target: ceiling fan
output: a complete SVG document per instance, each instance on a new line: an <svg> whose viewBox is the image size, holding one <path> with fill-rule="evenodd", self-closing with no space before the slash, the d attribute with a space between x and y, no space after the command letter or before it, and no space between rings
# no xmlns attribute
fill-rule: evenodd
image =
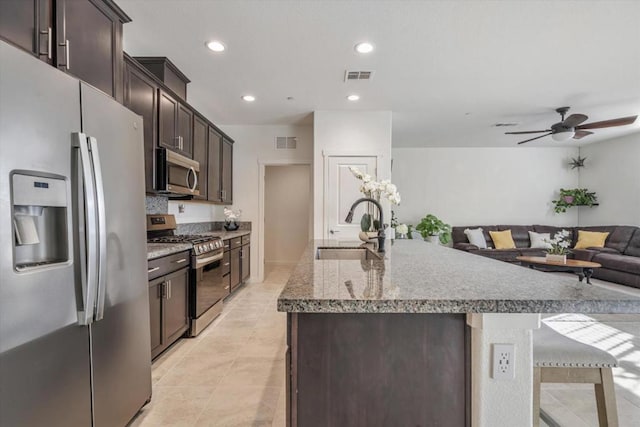
<svg viewBox="0 0 640 427"><path fill-rule="evenodd" d="M560 107L555 110L561 115L561 121L552 125L550 129L533 131L505 132L505 134L527 134L544 133L544 135L538 136L533 138L518 142L518 145L551 135L554 140L559 141L565 141L571 139L579 139L594 133L586 129L596 129L621 126L631 124L635 122L637 116L632 116L590 123L584 124L580 124L587 120L588 116L581 114L572 114L565 119L565 115L571 107Z"/></svg>

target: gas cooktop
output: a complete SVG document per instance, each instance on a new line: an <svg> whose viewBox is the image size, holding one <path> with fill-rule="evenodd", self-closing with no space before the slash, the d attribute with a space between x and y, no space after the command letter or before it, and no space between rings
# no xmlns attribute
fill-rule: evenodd
<svg viewBox="0 0 640 427"><path fill-rule="evenodd" d="M207 242L214 240L220 240L219 237L203 235L170 235L168 236L164 236L156 237L148 239L148 242L153 243L190 243L195 244Z"/></svg>
<svg viewBox="0 0 640 427"><path fill-rule="evenodd" d="M177 227L174 216L165 214L152 214L147 216L147 238L148 243L192 243L195 254L199 255L212 252L220 252L224 245L222 239L219 237L207 235L180 235L174 234Z"/></svg>

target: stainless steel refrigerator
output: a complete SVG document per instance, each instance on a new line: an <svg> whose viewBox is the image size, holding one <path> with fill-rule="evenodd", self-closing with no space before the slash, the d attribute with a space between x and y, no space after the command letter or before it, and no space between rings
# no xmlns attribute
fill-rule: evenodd
<svg viewBox="0 0 640 427"><path fill-rule="evenodd" d="M109 427L126 425L151 396L150 345L144 195L142 118L127 109L108 96L0 40L0 426L88 426Z"/></svg>

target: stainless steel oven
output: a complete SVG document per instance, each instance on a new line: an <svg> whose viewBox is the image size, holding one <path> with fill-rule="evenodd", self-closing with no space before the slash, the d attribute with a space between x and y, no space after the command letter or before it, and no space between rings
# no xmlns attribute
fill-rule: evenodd
<svg viewBox="0 0 640 427"><path fill-rule="evenodd" d="M200 170L200 166L198 162L164 148L156 148L156 190L164 193L186 195L199 195L198 184L198 179Z"/></svg>
<svg viewBox="0 0 640 427"><path fill-rule="evenodd" d="M197 254L197 248L192 255L193 276L191 280L191 296L190 312L191 321L190 336L196 336L221 313L224 298L229 295L229 282L224 280L223 255L222 241L212 243L217 246L212 252Z"/></svg>

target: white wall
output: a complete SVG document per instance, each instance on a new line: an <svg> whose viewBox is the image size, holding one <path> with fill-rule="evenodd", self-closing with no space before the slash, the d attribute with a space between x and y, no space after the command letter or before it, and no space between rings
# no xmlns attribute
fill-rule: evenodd
<svg viewBox="0 0 640 427"><path fill-rule="evenodd" d="M570 159L578 155L578 148L565 148L519 147L515 148L393 148L393 183L397 185L402 197L402 204L394 208L400 223L415 224L428 213L433 213L447 223L454 225L527 224L577 225L577 213L574 208L563 214L554 214L551 202L558 194L559 188L574 188L578 185L579 173L568 166Z"/></svg>
<svg viewBox="0 0 640 427"><path fill-rule="evenodd" d="M313 133L312 126L222 126L222 130L236 141L234 148L233 191L233 208L242 210L241 221L252 221L251 265L252 281L260 280L258 266L263 260L260 248L260 243L264 238L263 225L259 223L260 197L259 193L260 183L260 164L289 162L311 164L313 160ZM297 136L297 150L275 150L275 136ZM223 220L224 216L220 214L217 220Z"/></svg>
<svg viewBox="0 0 640 427"><path fill-rule="evenodd" d="M378 160L378 179L388 179L391 175L391 147L392 113L388 111L314 111L314 147L313 151L314 171L314 238L324 238L326 228L324 222L324 164L326 155L375 155L380 156Z"/></svg>
<svg viewBox="0 0 640 427"><path fill-rule="evenodd" d="M194 201L169 201L168 208L168 213L175 215L176 223L181 224L185 223L204 222L220 221L224 220L223 210L223 206ZM180 214L179 209L180 204L184 206L184 212Z"/></svg>
<svg viewBox="0 0 640 427"><path fill-rule="evenodd" d="M292 264L298 261L310 238L311 195L309 190L311 186L311 165L282 165L280 166L267 166L265 174L265 208L264 255L265 263Z"/></svg>
<svg viewBox="0 0 640 427"><path fill-rule="evenodd" d="M587 226L592 225L631 225L640 226L640 132L623 137L584 146L580 150L580 155L587 158L584 168L580 168L580 186L596 192L600 205L592 208L584 207L579 208L579 224Z"/></svg>

